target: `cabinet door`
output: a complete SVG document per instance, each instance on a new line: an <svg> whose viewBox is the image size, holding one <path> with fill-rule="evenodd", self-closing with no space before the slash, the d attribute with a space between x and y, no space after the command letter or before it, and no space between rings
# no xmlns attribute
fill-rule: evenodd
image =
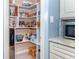
<svg viewBox="0 0 79 59"><path fill-rule="evenodd" d="M66 17L74 17L75 15L75 0L60 0L60 10L61 18Z"/></svg>
<svg viewBox="0 0 79 59"><path fill-rule="evenodd" d="M72 48L62 45L54 43L50 43L50 52L55 48L57 47L58 48L69 52L75 54L75 50L76 49Z"/></svg>
<svg viewBox="0 0 79 59"><path fill-rule="evenodd" d="M75 13L74 15L75 11L74 8L75 10L75 0L65 0L64 3L66 5L64 5L66 17L74 17Z"/></svg>

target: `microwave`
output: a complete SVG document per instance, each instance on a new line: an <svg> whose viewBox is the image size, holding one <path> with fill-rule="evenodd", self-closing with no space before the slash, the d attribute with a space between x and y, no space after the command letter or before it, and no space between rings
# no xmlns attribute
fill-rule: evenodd
<svg viewBox="0 0 79 59"><path fill-rule="evenodd" d="M75 23L73 22L68 22L70 23L66 23L64 26L64 30L63 35L64 33L64 38L73 39L74 41L75 37Z"/></svg>

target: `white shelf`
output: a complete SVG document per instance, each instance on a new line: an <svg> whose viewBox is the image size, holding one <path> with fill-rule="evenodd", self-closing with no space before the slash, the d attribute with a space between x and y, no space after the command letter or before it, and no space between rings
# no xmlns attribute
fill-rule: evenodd
<svg viewBox="0 0 79 59"><path fill-rule="evenodd" d="M31 17L19 17L20 19L24 19L33 18L40 17L38 16L33 16Z"/></svg>
<svg viewBox="0 0 79 59"><path fill-rule="evenodd" d="M19 29L37 29L39 27L10 27L8 28Z"/></svg>
<svg viewBox="0 0 79 59"><path fill-rule="evenodd" d="M26 9L31 9L36 8L36 5L32 5L32 6L27 7L29 6L19 6L19 8Z"/></svg>
<svg viewBox="0 0 79 59"><path fill-rule="evenodd" d="M13 27L8 27L13 29L15 28Z"/></svg>
<svg viewBox="0 0 79 59"><path fill-rule="evenodd" d="M18 42L16 42L16 44L20 44L28 42L30 42L37 45L41 45L37 42L34 42L30 40L25 39L25 40Z"/></svg>
<svg viewBox="0 0 79 59"><path fill-rule="evenodd" d="M40 45L40 43L31 41L30 42L37 45Z"/></svg>
<svg viewBox="0 0 79 59"><path fill-rule="evenodd" d="M14 4L9 4L10 7L16 7L18 5Z"/></svg>
<svg viewBox="0 0 79 59"><path fill-rule="evenodd" d="M36 5L40 4L40 2L34 4L30 7L32 7Z"/></svg>
<svg viewBox="0 0 79 59"><path fill-rule="evenodd" d="M19 6L19 8L29 9L32 8L36 8L37 5L41 3L36 3L28 7L26 6Z"/></svg>
<svg viewBox="0 0 79 59"><path fill-rule="evenodd" d="M19 16L8 16L11 18L17 18Z"/></svg>
<svg viewBox="0 0 79 59"><path fill-rule="evenodd" d="M19 6L19 8L25 9L29 9L30 7L23 6Z"/></svg>
<svg viewBox="0 0 79 59"><path fill-rule="evenodd" d="M36 27L16 27L16 29L22 29L33 28L38 28Z"/></svg>
<svg viewBox="0 0 79 59"><path fill-rule="evenodd" d="M22 40L24 41L16 42L16 44L26 43L24 42L29 42L29 40Z"/></svg>
<svg viewBox="0 0 79 59"><path fill-rule="evenodd" d="M21 19L26 19L33 18L40 17L40 15L36 16L34 16L28 17L18 17Z"/></svg>

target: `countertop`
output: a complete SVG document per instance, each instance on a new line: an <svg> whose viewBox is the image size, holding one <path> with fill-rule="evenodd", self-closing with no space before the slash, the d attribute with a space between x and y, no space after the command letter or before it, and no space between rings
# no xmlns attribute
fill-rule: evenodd
<svg viewBox="0 0 79 59"><path fill-rule="evenodd" d="M61 44L72 48L75 48L75 40L68 39L60 38L52 38L48 40L51 41L49 42Z"/></svg>

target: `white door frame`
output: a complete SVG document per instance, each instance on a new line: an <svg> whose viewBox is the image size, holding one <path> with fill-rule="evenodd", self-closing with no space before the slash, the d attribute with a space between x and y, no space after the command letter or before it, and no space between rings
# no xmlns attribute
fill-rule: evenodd
<svg viewBox="0 0 79 59"><path fill-rule="evenodd" d="M48 0L41 0L41 4L40 2L41 6L41 17L40 22L41 20L41 25L40 28L41 26L40 31L41 38L40 41L40 51L41 49L40 54L40 59L48 59ZM4 59L9 59L9 34L8 36L9 32L9 1L8 0L4 0Z"/></svg>
<svg viewBox="0 0 79 59"><path fill-rule="evenodd" d="M4 33L3 31L4 36L3 34L4 42L4 46L3 44L4 50L3 48L4 52L3 54L4 54L3 58L5 59L9 59L9 0L5 0L3 1L4 5L3 8L4 6L4 16L3 14L4 18L4 22L3 20L4 24L3 26L4 28L3 27L4 31L3 29Z"/></svg>
<svg viewBox="0 0 79 59"><path fill-rule="evenodd" d="M40 2L41 6L40 9L41 7L41 14L40 12L41 16L40 22L41 20L40 33L41 38L40 41L40 59L48 59L48 17L49 19L48 14L48 1L50 0L41 0L41 4Z"/></svg>

